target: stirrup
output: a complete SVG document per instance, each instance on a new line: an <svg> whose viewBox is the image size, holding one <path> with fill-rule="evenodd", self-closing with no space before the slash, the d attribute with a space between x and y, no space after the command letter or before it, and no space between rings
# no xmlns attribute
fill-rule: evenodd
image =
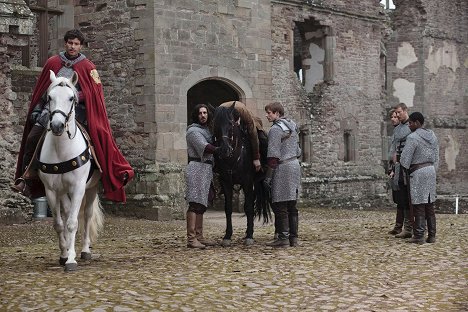
<svg viewBox="0 0 468 312"><path fill-rule="evenodd" d="M15 181L13 185L10 185L10 189L14 191L15 192L27 197L30 197L31 194L28 186L25 179L21 177L16 180Z"/></svg>

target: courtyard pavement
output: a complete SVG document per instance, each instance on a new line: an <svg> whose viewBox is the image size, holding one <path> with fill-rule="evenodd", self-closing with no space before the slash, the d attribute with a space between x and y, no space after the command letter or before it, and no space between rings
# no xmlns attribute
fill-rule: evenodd
<svg viewBox="0 0 468 312"><path fill-rule="evenodd" d="M257 244L247 247L242 246L242 237L246 224L243 214L234 214L234 243L232 247L215 246L202 250L187 249L185 235L185 220L162 222L120 218L106 216L105 228L93 249L93 261L79 261L78 271L67 273L58 264L59 255L57 239L50 219L35 221L25 224L0 227L0 311L284 311L468 311L468 289L467 285L468 265L468 215L437 215L438 231L436 244L415 245L388 235L395 217L395 211L359 211L309 208L300 212L300 247L294 248L274 249L265 245L273 237L274 227L257 222L254 236ZM225 222L224 213L210 210L206 215L205 231L210 239L220 239L223 235ZM80 247L78 238L77 251L79 255Z"/></svg>

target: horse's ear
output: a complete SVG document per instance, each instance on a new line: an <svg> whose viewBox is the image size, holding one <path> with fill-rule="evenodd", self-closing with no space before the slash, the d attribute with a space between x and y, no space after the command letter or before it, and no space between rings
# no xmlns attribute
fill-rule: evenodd
<svg viewBox="0 0 468 312"><path fill-rule="evenodd" d="M71 81L73 85L76 85L78 82L79 77L77 72L75 71L74 71Z"/></svg>
<svg viewBox="0 0 468 312"><path fill-rule="evenodd" d="M50 71L50 78L51 82L55 81L56 80L56 76L54 72L51 70Z"/></svg>
<svg viewBox="0 0 468 312"><path fill-rule="evenodd" d="M236 108L235 107L236 100L235 102L234 100L230 107L232 109Z"/></svg>

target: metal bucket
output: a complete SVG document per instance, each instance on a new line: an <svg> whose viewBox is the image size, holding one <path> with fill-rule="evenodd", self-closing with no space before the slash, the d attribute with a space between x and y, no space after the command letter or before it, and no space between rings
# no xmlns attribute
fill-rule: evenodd
<svg viewBox="0 0 468 312"><path fill-rule="evenodd" d="M40 197L32 200L34 204L33 217L34 218L46 218L47 216L48 205L46 197Z"/></svg>

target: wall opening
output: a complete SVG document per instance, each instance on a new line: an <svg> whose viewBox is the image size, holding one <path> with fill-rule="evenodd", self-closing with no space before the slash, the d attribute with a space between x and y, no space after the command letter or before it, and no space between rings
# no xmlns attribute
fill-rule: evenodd
<svg viewBox="0 0 468 312"><path fill-rule="evenodd" d="M335 43L335 38L330 27L323 26L317 21L311 19L303 22L296 22L293 32L294 36L294 50L293 54L294 62L294 71L304 87L308 92L312 92L315 85L333 79L333 59Z"/></svg>
<svg viewBox="0 0 468 312"><path fill-rule="evenodd" d="M196 84L188 90L187 95L187 114L188 118L187 123L190 123L190 119L191 113L193 109L196 105L201 103L213 105L211 106L216 107L225 102L230 101L238 101L240 100L238 92L231 86L227 83L221 80L213 79L209 80L204 80Z"/></svg>

